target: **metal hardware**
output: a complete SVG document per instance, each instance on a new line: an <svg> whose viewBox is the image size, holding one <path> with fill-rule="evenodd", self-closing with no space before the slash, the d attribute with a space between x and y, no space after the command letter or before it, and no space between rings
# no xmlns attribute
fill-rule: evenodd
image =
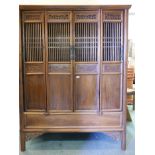
<svg viewBox="0 0 155 155"><path fill-rule="evenodd" d="M81 76L76 76L76 79L79 79L80 77Z"/></svg>

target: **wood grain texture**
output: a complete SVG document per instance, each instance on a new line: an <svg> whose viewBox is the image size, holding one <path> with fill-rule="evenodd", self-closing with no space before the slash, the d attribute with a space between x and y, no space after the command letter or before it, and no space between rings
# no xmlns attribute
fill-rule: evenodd
<svg viewBox="0 0 155 155"><path fill-rule="evenodd" d="M76 106L75 110L96 110L98 111L99 106L98 102L99 94L98 84L97 80L97 76L95 75L78 75L74 78L76 78L75 85L76 101L75 101Z"/></svg>
<svg viewBox="0 0 155 155"><path fill-rule="evenodd" d="M25 115L26 119L25 126L26 124L26 128L45 128L43 129L50 128L59 128L64 129L71 128L75 129L77 128L81 129L86 128L111 128L116 127L121 128L121 113L112 113L108 112L108 113L105 112L102 116L89 114L74 115L70 114L71 115L61 114L44 115L40 114L29 114Z"/></svg>
<svg viewBox="0 0 155 155"><path fill-rule="evenodd" d="M45 85L45 77L42 75L30 75L25 77L25 89L24 93L25 97L25 108L28 110L45 110L46 106L46 99L45 88L46 90Z"/></svg>
<svg viewBox="0 0 155 155"><path fill-rule="evenodd" d="M33 5L28 6L19 5L20 13L20 98L21 150L25 151L25 135L29 132L37 133L38 132L91 132L100 131L121 132L122 149L126 148L126 83L127 52L128 22L128 10L131 6L130 5L84 6L39 6Z"/></svg>
<svg viewBox="0 0 155 155"><path fill-rule="evenodd" d="M116 110L121 110L122 105L121 96L121 76L119 75L110 75L106 74L108 75L104 75L102 76L101 87L102 95L101 102L102 110L114 110L118 109Z"/></svg>
<svg viewBox="0 0 155 155"><path fill-rule="evenodd" d="M47 97L48 99L49 104L48 102L48 104L50 107L49 111L50 110L71 110L73 109L71 101L72 97L71 92L71 76L69 75L49 75L48 78L48 89L47 91L49 92Z"/></svg>

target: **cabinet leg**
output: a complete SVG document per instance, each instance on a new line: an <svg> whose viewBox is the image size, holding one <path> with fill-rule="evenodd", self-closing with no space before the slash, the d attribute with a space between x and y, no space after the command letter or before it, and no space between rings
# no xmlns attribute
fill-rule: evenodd
<svg viewBox="0 0 155 155"><path fill-rule="evenodd" d="M20 148L22 152L25 151L25 139L26 141L25 137L25 133L24 132L20 132Z"/></svg>
<svg viewBox="0 0 155 155"><path fill-rule="evenodd" d="M127 132L123 131L121 133L121 148L122 150L126 150L126 133Z"/></svg>

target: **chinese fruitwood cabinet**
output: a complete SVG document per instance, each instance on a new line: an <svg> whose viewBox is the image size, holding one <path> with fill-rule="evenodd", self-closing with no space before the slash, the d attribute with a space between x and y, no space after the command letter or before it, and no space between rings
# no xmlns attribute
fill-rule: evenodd
<svg viewBox="0 0 155 155"><path fill-rule="evenodd" d="M118 133L121 138L121 145L124 150L126 146L126 71L127 61L128 13L129 5L103 6L26 6L22 5L19 7L20 11L20 126L21 150L25 151L25 142L28 137L41 134L47 132L95 132Z"/></svg>

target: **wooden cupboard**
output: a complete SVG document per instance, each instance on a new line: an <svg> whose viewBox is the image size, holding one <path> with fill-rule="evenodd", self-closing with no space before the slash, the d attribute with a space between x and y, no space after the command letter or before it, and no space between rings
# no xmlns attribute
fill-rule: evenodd
<svg viewBox="0 0 155 155"><path fill-rule="evenodd" d="M20 125L21 151L25 151L25 140L31 135L37 135L48 132L96 132L119 133L121 138L121 142L122 149L126 149L126 78L127 56L128 18L128 13L129 5L116 5L94 6L38 6L22 5L19 7L20 13L20 80Z"/></svg>

